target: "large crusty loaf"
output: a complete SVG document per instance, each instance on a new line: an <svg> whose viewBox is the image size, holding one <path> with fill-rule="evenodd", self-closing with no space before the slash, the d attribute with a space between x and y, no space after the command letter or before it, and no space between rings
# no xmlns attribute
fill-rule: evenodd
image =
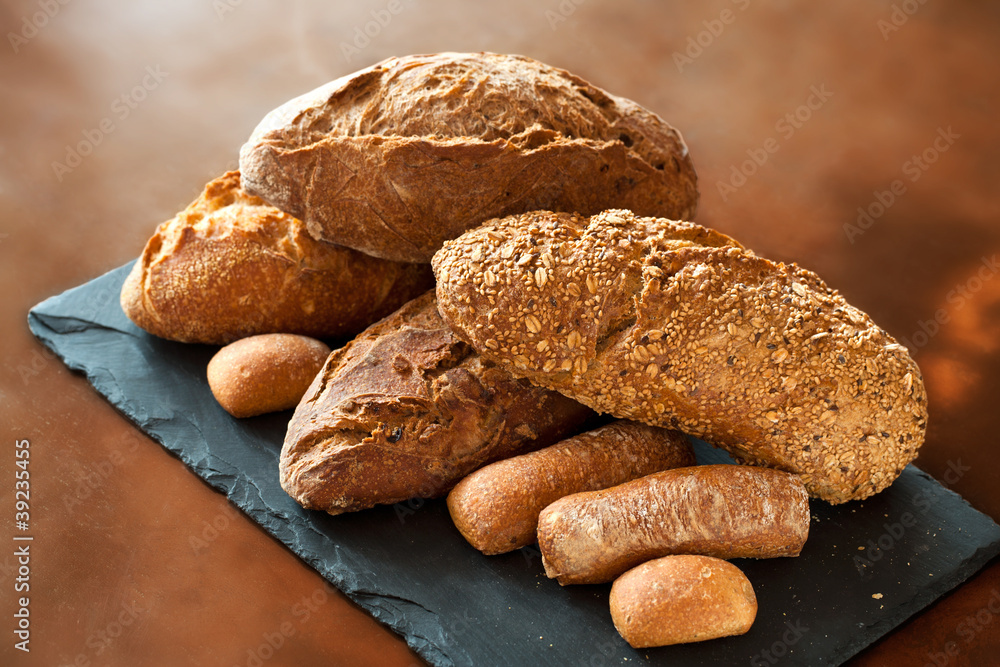
<svg viewBox="0 0 1000 667"><path fill-rule="evenodd" d="M540 450L493 463L474 472L457 484L448 495L448 508L456 527L473 546L488 555L503 553L531 544L536 540L538 516L542 509L559 498L578 492L602 489L666 469L695 465L695 457L689 441L681 433L628 421L617 421L589 432L577 435Z"/></svg>
<svg viewBox="0 0 1000 667"><path fill-rule="evenodd" d="M907 350L811 271L760 258L727 237L691 223L637 217L628 211L610 210L591 218L538 212L491 221L446 244L434 257L439 308L445 321L483 355L536 384L562 392L604 413L690 433L728 450L740 461L799 473L811 494L834 503L866 497L889 486L922 445L927 419L926 396L920 372Z"/></svg>
<svg viewBox="0 0 1000 667"><path fill-rule="evenodd" d="M448 330L437 313L432 290L366 330L346 346L333 352L298 406L289 425L280 459L280 480L283 488L303 506L335 514L419 497L428 498L444 495L459 479L485 463L548 445L580 429L593 412L556 392L537 388L482 359Z"/></svg>
<svg viewBox="0 0 1000 667"><path fill-rule="evenodd" d="M542 511L538 520L538 542L547 576L558 579L560 584L583 584L609 582L623 572L647 560L671 554L697 554L725 558L767 558L798 555L808 536L810 517L807 493L797 475L767 468L731 465L707 465L667 470L603 490L573 494L556 501Z"/></svg>
<svg viewBox="0 0 1000 667"><path fill-rule="evenodd" d="M612 586L609 600L613 622L621 635L634 649L699 641L747 633L754 622L757 610L757 601L752 585L740 569L724 560L699 555L673 555L644 563L620 576Z"/></svg>
<svg viewBox="0 0 1000 667"><path fill-rule="evenodd" d="M244 188L305 221L312 235L390 260L426 262L442 242L492 217L539 209L595 213L611 206L627 207L643 214L692 218L697 204L696 176L685 145L678 132L653 113L627 99L614 96L569 73L525 57L484 53L446 53L392 58L336 80L292 100L266 115L240 152Z"/></svg>
<svg viewBox="0 0 1000 667"><path fill-rule="evenodd" d="M381 260L335 244L313 240L301 221L242 191L239 172L232 171L208 183L199 198L156 230L123 285L120 302L126 315L140 327L157 336L183 342L225 344L247 336L269 333L294 333L317 337L351 336L433 285L429 267Z"/></svg>

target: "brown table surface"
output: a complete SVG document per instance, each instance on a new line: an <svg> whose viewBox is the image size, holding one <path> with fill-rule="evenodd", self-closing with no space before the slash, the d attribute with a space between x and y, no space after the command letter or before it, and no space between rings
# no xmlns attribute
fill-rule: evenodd
<svg viewBox="0 0 1000 667"><path fill-rule="evenodd" d="M812 268L895 335L906 339L925 376L931 412L929 432L917 463L995 519L1000 519L1000 455L995 430L1000 381L1000 245L1000 128L996 63L1000 61L1000 4L911 0L835 3L720 0L706 3L576 0L501 3L421 2L122 1L3 0L0 10L5 43L0 48L0 278L3 288L0 324L1 508L13 512L14 441L30 439L32 485L31 654L13 649L14 597L13 517L3 517L0 533L0 664L247 665L271 653L263 645L286 634L267 665L405 665L420 662L404 643L332 589L319 576L119 415L81 378L50 357L26 329L26 311L40 301L135 258L156 225L192 200L207 180L236 165L239 147L267 110L321 83L392 55L450 50L523 53L567 69L661 114L684 133L699 172L702 196L697 221L719 228L764 255ZM855 665L998 664L1000 624L994 617L1000 595L1000 563L995 563L856 658ZM859 206L873 215L859 225Z"/></svg>

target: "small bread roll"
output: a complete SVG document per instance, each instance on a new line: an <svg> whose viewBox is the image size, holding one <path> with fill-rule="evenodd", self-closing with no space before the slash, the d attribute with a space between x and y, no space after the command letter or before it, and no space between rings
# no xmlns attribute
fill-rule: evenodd
<svg viewBox="0 0 1000 667"><path fill-rule="evenodd" d="M487 555L504 553L534 543L536 536L539 512L552 502L573 493L602 489L666 469L695 465L695 457L689 441L679 432L627 421L617 421L595 430L575 436L541 450L495 462L476 471L461 481L448 495L448 508L455 525L470 544Z"/></svg>
<svg viewBox="0 0 1000 667"><path fill-rule="evenodd" d="M616 628L625 640L634 648L641 648L693 642L746 633L753 624L758 609L753 587L741 570L726 561L707 556L689 555L673 555L647 562L625 573L614 582L610 596L611 615Z"/></svg>
<svg viewBox="0 0 1000 667"><path fill-rule="evenodd" d="M296 406L331 352L330 348L320 341L309 337L289 334L263 334L242 339L221 348L210 361L207 368L208 383L216 399L224 409L234 417L241 418L292 408Z"/></svg>

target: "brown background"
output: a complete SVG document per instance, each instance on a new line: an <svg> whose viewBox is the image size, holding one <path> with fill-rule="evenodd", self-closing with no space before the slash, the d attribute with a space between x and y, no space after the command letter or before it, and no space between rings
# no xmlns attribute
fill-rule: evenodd
<svg viewBox="0 0 1000 667"><path fill-rule="evenodd" d="M155 225L192 200L206 181L235 166L239 147L266 111L314 86L389 56L444 50L519 52L567 69L657 111L684 133L700 176L702 200L697 220L731 234L761 254L811 267L894 334L912 341L930 393L931 426L918 463L994 518L1000 518L1000 483L995 428L1000 382L1000 277L981 262L1000 253L998 95L1000 5L988 1L906 3L894 3L733 0L681 3L597 0L471 3L400 0L400 11L348 60L341 48L389 2L109 1L6 0L0 6L0 279L3 289L0 329L0 509L13 512L13 442L30 438L32 483L32 652L27 660L12 648L13 579L10 517L0 517L0 664L244 665L273 633L292 633L267 664L407 665L418 661L402 642L336 593L326 591L322 579L117 414L84 381L47 356L24 325L29 306L135 258ZM1000 622L986 605L1000 596L1000 566L996 563L860 656L856 664L925 664L952 647L952 665L994 665L1000 650ZM906 189L861 236L844 230L897 179ZM771 137L774 151L743 186L723 196L718 186ZM908 162L949 129L958 136L914 182ZM96 129L101 141L71 172L57 175L52 165ZM831 93L794 131L779 122L808 101L812 87ZM149 66L162 74L123 119L120 98L141 84ZM679 67L673 56L699 37L705 46ZM932 336L914 335L937 314L945 321ZM966 642L967 616L989 621Z"/></svg>

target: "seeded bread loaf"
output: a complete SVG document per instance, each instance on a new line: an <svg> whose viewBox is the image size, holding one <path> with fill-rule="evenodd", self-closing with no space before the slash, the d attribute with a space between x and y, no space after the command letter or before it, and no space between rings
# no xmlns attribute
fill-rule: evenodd
<svg viewBox="0 0 1000 667"><path fill-rule="evenodd" d="M649 561L625 573L613 583L609 599L612 618L617 630L632 647L639 648L694 642L746 633L754 622L757 610L756 597L751 583L739 568L726 561L710 557L693 555L675 555Z"/></svg>
<svg viewBox="0 0 1000 667"><path fill-rule="evenodd" d="M473 546L488 555L504 553L533 543L536 538L538 515L547 505L564 496L579 492L601 489L666 469L695 465L695 457L689 441L680 433L629 421L617 421L589 432L574 436L541 450L495 462L474 472L457 484L448 495L448 508L456 527Z"/></svg>
<svg viewBox="0 0 1000 667"><path fill-rule="evenodd" d="M593 412L555 392L537 388L482 359L448 330L437 314L433 290L403 306L399 311L370 327L346 346L333 352L299 404L290 423L280 457L280 480L284 489L304 507L336 514L418 497L431 498L444 495L459 479L486 463L548 445L581 429Z"/></svg>
<svg viewBox="0 0 1000 667"><path fill-rule="evenodd" d="M313 236L396 261L427 262L442 242L492 217L539 209L594 213L616 204L645 214L692 218L697 202L696 175L681 135L659 117L629 100L612 95L567 72L519 55L443 53L390 59L334 81L290 101L266 115L240 152L244 188L306 222Z"/></svg>
<svg viewBox="0 0 1000 667"><path fill-rule="evenodd" d="M563 585L607 582L644 561L670 554L696 554L724 558L768 558L798 555L808 536L810 517L807 492L796 475L772 469L732 465L707 465L667 470L603 490L573 494L557 500L542 511L538 520L538 543L547 576Z"/></svg>
<svg viewBox="0 0 1000 667"><path fill-rule="evenodd" d="M172 219L160 225L126 279L121 294L121 305L126 315L141 328L163 338L192 343L225 344L247 336L268 333L294 333L323 338L353 335L433 285L429 267L386 261L310 237L301 221L242 191L239 172L231 171L207 184L201 196Z"/></svg>
<svg viewBox="0 0 1000 667"><path fill-rule="evenodd" d="M691 223L637 217L628 211L610 210L591 218L541 211L492 221L446 244L434 257L439 310L447 323L484 356L537 385L561 392L603 413L686 432L726 449L740 461L799 473L811 494L834 503L866 497L889 486L922 445L927 420L926 397L920 371L904 347L810 271L760 258L727 237Z"/></svg>

